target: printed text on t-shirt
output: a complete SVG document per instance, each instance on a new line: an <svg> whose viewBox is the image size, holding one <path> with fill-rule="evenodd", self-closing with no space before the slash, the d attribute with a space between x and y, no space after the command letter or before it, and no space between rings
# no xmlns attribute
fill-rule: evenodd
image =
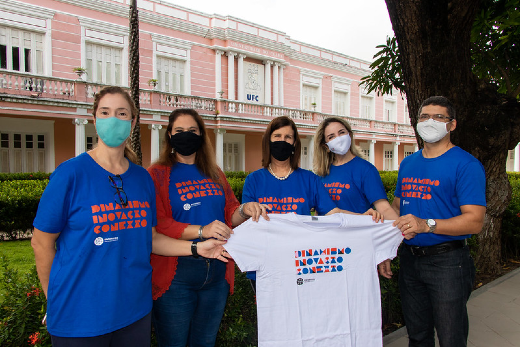
<svg viewBox="0 0 520 347"><path fill-rule="evenodd" d="M185 201L197 198L216 195L224 195L223 191L219 185L215 184L213 180L209 179L205 179L201 180L197 180L180 182L174 183L180 197L181 201Z"/></svg>
<svg viewBox="0 0 520 347"><path fill-rule="evenodd" d="M350 189L350 185L348 184L343 184L339 182L333 182L331 183L324 183L324 187L328 188L328 192L332 199L332 200L337 201L341 199L340 195L343 191L343 189Z"/></svg>
<svg viewBox="0 0 520 347"><path fill-rule="evenodd" d="M118 231L135 228L146 227L148 222L145 218L148 214L150 210L150 204L146 201L142 202L138 201L128 201L128 207L122 207L118 204L111 203L107 204L100 204L91 206L94 229L93 231L97 234L110 231Z"/></svg>
<svg viewBox="0 0 520 347"><path fill-rule="evenodd" d="M274 197L263 197L258 199L259 204L267 204L270 210L269 213L273 213L278 214L282 213L294 212L298 210L298 204L301 204L305 202L305 199L300 197L282 197L278 198Z"/></svg>
<svg viewBox="0 0 520 347"><path fill-rule="evenodd" d="M439 180L425 179L420 179L412 177L404 177L401 182L401 198L415 198L427 200L430 200L432 197L431 193L432 187L436 187L440 184Z"/></svg>
<svg viewBox="0 0 520 347"><path fill-rule="evenodd" d="M344 260L344 256L351 253L351 249L348 247L330 247L332 248L296 250L295 253L295 263L297 275L304 275L318 273L340 272L344 268L342 264Z"/></svg>

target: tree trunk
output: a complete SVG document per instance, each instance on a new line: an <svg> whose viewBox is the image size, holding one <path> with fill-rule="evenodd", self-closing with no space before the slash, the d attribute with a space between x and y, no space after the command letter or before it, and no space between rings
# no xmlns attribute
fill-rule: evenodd
<svg viewBox="0 0 520 347"><path fill-rule="evenodd" d="M416 129L418 112L421 102L430 96L441 95L449 97L457 111L457 126L452 135L452 142L470 153L481 161L486 171L487 187L487 212L483 230L479 235L479 248L476 260L478 270L487 273L495 273L500 270L501 254L500 238L501 216L507 207L511 197L510 187L506 173L507 150L514 148L520 139L520 125L518 120L520 113L520 107L517 101L498 94L495 88L476 79L471 71L470 48L470 34L479 3L474 0L385 0L398 44L400 53L400 60L412 126Z"/></svg>
<svg viewBox="0 0 520 347"><path fill-rule="evenodd" d="M130 7L129 19L129 42L130 82L131 95L137 108L137 113L136 122L131 137L131 145L133 150L136 154L138 159L138 165L142 165L142 155L140 129L140 104L139 83L140 71L139 67L140 63L139 58L139 21L136 0L132 0Z"/></svg>

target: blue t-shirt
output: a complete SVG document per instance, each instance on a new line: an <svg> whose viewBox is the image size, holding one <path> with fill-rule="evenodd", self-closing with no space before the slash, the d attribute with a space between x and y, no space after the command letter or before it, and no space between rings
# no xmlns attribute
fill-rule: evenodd
<svg viewBox="0 0 520 347"><path fill-rule="evenodd" d="M115 190L108 178L111 174L96 163L89 154L84 153L63 163L54 171L41 198L33 227L47 233L60 233L56 243L56 253L51 270L48 291L47 316L47 329L53 335L65 337L90 337L109 333L134 323L149 313L152 308L150 253L152 249L152 227L156 225L155 193L152 179L145 169L132 163L121 177L128 202L126 209L115 202Z"/></svg>
<svg viewBox="0 0 520 347"><path fill-rule="evenodd" d="M221 186L216 183L210 178L202 174L196 166L182 163L177 163L171 168L169 190L169 195L172 213L172 217L176 222L205 225L217 220L225 223L225 193Z"/></svg>
<svg viewBox="0 0 520 347"><path fill-rule="evenodd" d="M280 180L274 177L267 169L263 168L249 174L246 178L243 188L242 199L242 203L255 202L268 205L271 210L267 213L295 213L301 215L310 215L311 208L315 208L319 215L324 215L336 207L330 196L328 194L319 177L310 171L299 168L289 175L286 180ZM247 278L256 280L256 272L247 272Z"/></svg>
<svg viewBox="0 0 520 347"><path fill-rule="evenodd" d="M324 215L336 207L330 196L328 194L319 177L310 171L299 168L289 175L289 177L285 180L276 179L267 169L263 168L248 175L243 186L242 202L245 203L254 201L263 204L267 204L271 209L270 213L294 213L302 215L310 215L311 208L315 208L319 215Z"/></svg>
<svg viewBox="0 0 520 347"><path fill-rule="evenodd" d="M367 211L375 201L382 199L388 199L380 176L374 165L367 161L355 156L352 160L342 165L337 166L331 165L329 174L321 179L329 194L338 207L345 210L357 213L363 213Z"/></svg>
<svg viewBox="0 0 520 347"><path fill-rule="evenodd" d="M423 219L447 219L461 215L460 205L475 205L486 206L485 193L485 173L482 164L470 154L458 147L453 147L441 156L434 158L424 158L421 150L406 158L401 162L395 194L400 200L400 215L411 214ZM411 240L404 240L407 244L419 246L428 246L454 240L467 238L472 235L451 236L429 233L420 233Z"/></svg>

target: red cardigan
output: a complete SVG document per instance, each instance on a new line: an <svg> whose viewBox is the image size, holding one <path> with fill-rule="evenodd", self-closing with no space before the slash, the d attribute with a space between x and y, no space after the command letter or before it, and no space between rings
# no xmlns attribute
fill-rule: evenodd
<svg viewBox="0 0 520 347"><path fill-rule="evenodd" d="M157 223L156 231L173 238L179 239L185 228L191 224L178 222L173 219L169 195L169 179L171 170L171 166L157 165L153 165L148 170L154 182L156 197ZM152 276L152 290L154 301L167 291L175 275L177 266L177 261L178 257L170 257L151 254L151 264L153 269ZM234 194L223 172L219 170L225 194L225 224L231 227L231 218L236 209L239 207L239 203ZM230 260L226 265L226 272L225 277L230 286L230 293L233 294L234 282L234 261Z"/></svg>

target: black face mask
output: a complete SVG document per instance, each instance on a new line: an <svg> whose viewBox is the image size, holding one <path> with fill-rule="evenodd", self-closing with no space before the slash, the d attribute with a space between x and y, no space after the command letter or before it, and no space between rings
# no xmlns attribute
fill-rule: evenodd
<svg viewBox="0 0 520 347"><path fill-rule="evenodd" d="M196 152L202 145L203 139L201 138L203 137L191 132L187 131L185 132L181 132L170 136L170 144L173 149L178 153L184 156L189 156Z"/></svg>
<svg viewBox="0 0 520 347"><path fill-rule="evenodd" d="M294 155L295 146L290 144L285 141L270 141L270 150L271 154L276 160L280 161L284 161L288 159L293 153Z"/></svg>

